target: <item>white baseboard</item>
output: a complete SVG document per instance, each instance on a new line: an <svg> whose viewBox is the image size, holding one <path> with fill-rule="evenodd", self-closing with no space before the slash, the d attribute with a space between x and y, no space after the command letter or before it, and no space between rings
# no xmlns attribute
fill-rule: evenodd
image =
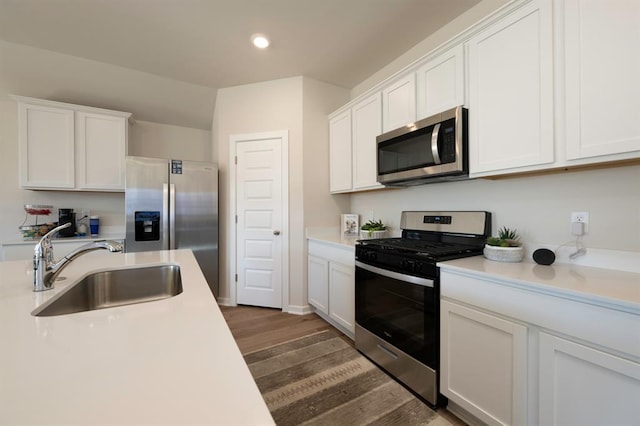
<svg viewBox="0 0 640 426"><path fill-rule="evenodd" d="M296 305L288 305L287 309L286 307L286 312L290 314L301 315L306 315L312 313L313 311L310 305L302 305L304 306Z"/></svg>
<svg viewBox="0 0 640 426"><path fill-rule="evenodd" d="M232 304L230 298L224 298L220 297L216 299L218 304L218 305L225 306L234 306L236 305Z"/></svg>

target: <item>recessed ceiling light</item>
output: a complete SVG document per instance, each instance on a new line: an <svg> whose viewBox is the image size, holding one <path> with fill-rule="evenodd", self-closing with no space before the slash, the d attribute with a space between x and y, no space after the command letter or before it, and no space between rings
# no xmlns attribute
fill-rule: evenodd
<svg viewBox="0 0 640 426"><path fill-rule="evenodd" d="M251 36L251 40L255 47L259 48L260 49L264 49L268 47L270 43L269 39L263 34L254 34Z"/></svg>

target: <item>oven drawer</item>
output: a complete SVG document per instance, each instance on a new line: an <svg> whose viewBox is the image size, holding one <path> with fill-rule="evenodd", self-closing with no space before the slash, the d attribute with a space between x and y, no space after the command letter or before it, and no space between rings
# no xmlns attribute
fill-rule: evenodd
<svg viewBox="0 0 640 426"><path fill-rule="evenodd" d="M357 349L393 376L399 381L403 383L432 404L436 405L438 393L437 380L437 375L436 371L416 360L368 331L356 323L355 330L355 345Z"/></svg>

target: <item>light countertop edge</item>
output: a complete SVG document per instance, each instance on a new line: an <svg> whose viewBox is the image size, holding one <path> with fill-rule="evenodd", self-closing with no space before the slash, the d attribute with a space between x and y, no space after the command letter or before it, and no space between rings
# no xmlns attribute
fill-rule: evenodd
<svg viewBox="0 0 640 426"><path fill-rule="evenodd" d="M490 261L481 255L467 258L437 263L439 267L443 270L471 277L490 280L499 284L517 287L527 290L543 293L630 313L640 316L640 274L638 273L576 265L558 263L547 266L525 261L516 263Z"/></svg>
<svg viewBox="0 0 640 426"><path fill-rule="evenodd" d="M346 235L341 232L339 228L307 228L306 233L306 237L307 239L336 246L338 248L354 250L356 241L358 240L358 234Z"/></svg>
<svg viewBox="0 0 640 426"><path fill-rule="evenodd" d="M274 425L273 420L229 329L190 250L176 250L138 253L114 254L103 251L89 253L76 260L61 273L68 279L56 283L53 290L35 293L31 290L32 266L30 261L0 262L0 340L4 349L0 352L0 424L177 424ZM183 293L163 300L52 317L34 317L30 314L35 308L65 290L83 276L93 271L154 265L177 264L181 268Z"/></svg>

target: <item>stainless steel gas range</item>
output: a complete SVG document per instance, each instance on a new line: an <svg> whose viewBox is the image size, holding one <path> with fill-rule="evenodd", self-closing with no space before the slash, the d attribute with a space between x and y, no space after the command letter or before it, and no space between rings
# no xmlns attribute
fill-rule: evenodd
<svg viewBox="0 0 640 426"><path fill-rule="evenodd" d="M438 262L482 254L484 243L491 231L491 214L483 211L403 211L401 217L402 237L358 241L356 245L356 317L355 344L357 349L433 406L445 405L447 399L439 393L438 384L440 333L440 290Z"/></svg>

